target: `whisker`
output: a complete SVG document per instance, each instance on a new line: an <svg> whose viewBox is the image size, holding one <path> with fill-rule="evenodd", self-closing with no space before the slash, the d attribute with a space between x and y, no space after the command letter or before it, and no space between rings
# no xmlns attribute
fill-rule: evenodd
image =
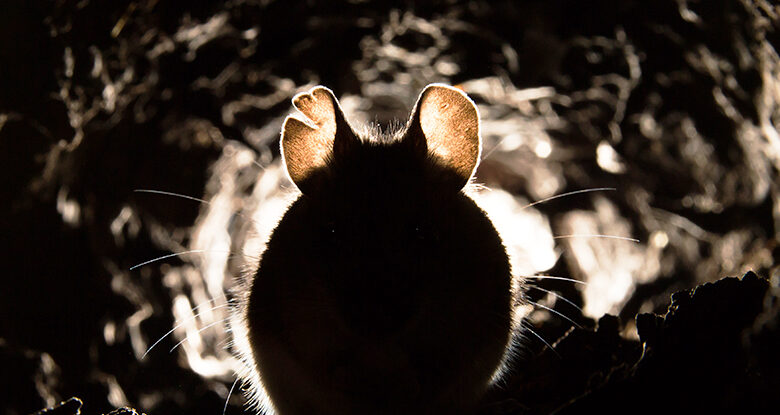
<svg viewBox="0 0 780 415"><path fill-rule="evenodd" d="M199 202L208 205L212 204L210 202L203 199L197 198L190 196L173 192L164 191L149 189L135 189L132 191L139 193L147 193L165 195L170 196L177 197L190 200Z"/></svg>
<svg viewBox="0 0 780 415"><path fill-rule="evenodd" d="M601 238L614 239L628 241L636 243L640 243L640 240L635 238L625 237L613 235L589 234L570 234L568 235L563 235L553 236L553 239L577 238L581 237L588 238Z"/></svg>
<svg viewBox="0 0 780 415"><path fill-rule="evenodd" d="M212 302L216 300L213 298L211 298L191 308L192 311L194 311L202 307L207 304L211 303Z"/></svg>
<svg viewBox="0 0 780 415"><path fill-rule="evenodd" d="M215 325L223 323L229 320L230 317L222 319L221 319L211 323L199 329L198 329L197 333L200 333ZM169 353L171 353L179 346L183 343L189 339L186 335L185 338L172 347L169 351Z"/></svg>
<svg viewBox="0 0 780 415"><path fill-rule="evenodd" d="M191 311L193 312L199 309L203 306L210 303L214 302L217 298L212 298L192 308ZM222 305L216 306L208 310L212 311L216 309L217 309L229 304L226 304ZM221 297L225 298L228 303L230 301L228 300L223 292L221 296ZM196 317L200 314L191 317L189 318Z"/></svg>
<svg viewBox="0 0 780 415"><path fill-rule="evenodd" d="M523 207L523 209L527 208L543 203L556 199L577 194L592 192L601 191L615 191L616 188L601 187L603 188L595 188L578 190L565 193L546 198L529 204Z"/></svg>
<svg viewBox="0 0 780 415"><path fill-rule="evenodd" d="M182 321L166 333L147 349L145 353L142 355L141 360L143 360L153 348L168 336L176 330L181 327L187 322L198 317L207 310L204 310ZM227 307L230 304L224 304L213 307L208 311L212 311L221 308ZM201 306L206 303L203 303L195 308L193 311ZM206 302L207 303L214 300L210 300Z"/></svg>
<svg viewBox="0 0 780 415"><path fill-rule="evenodd" d="M505 140L507 136L508 135L504 135L504 136L500 138L498 142L483 156L482 156L480 161L483 161L490 157L500 146Z"/></svg>
<svg viewBox="0 0 780 415"><path fill-rule="evenodd" d="M569 304L581 312L582 312L582 309L573 302L554 291L545 289L534 285L529 284L529 287L552 295L561 300Z"/></svg>
<svg viewBox="0 0 780 415"><path fill-rule="evenodd" d="M211 202L204 199L194 197L178 193L158 190L148 189L135 189L132 191L139 193L146 193L162 195L176 197L198 202L207 205L211 205ZM232 212L236 215L242 218L247 220L256 225L258 225L257 221L252 218L245 215L240 212ZM265 167L264 167L255 161L256 164L265 170Z"/></svg>
<svg viewBox="0 0 780 415"><path fill-rule="evenodd" d="M187 254L198 253L205 253L209 252L216 253L225 253L234 254L230 251L224 251L204 249L198 249L194 250L191 250L174 253L161 256L135 265L129 268L130 271L143 266L166 259L183 255Z"/></svg>
<svg viewBox="0 0 780 415"><path fill-rule="evenodd" d="M262 165L262 164L255 159L255 160L251 161L254 162L252 163L259 167L262 171L266 171L267 169L267 167Z"/></svg>
<svg viewBox="0 0 780 415"><path fill-rule="evenodd" d="M238 376L235 381L233 383L231 387L227 396L223 410L223 414L221 415L225 415L228 404L230 397L232 394L235 387L239 380Z"/></svg>
<svg viewBox="0 0 780 415"><path fill-rule="evenodd" d="M528 331L541 341L544 344L557 356L561 359L561 357L551 344L549 343L543 338L533 330L533 326L528 323L524 321L520 323L522 324L520 325L524 325L527 331Z"/></svg>
<svg viewBox="0 0 780 415"><path fill-rule="evenodd" d="M586 282L570 278L553 276L547 275L535 275L533 276L527 276L522 278L527 279L546 279L559 280L586 285L588 284Z"/></svg>
<svg viewBox="0 0 780 415"><path fill-rule="evenodd" d="M577 323L567 316L551 308L538 303L538 302L529 301L529 303L535 305L533 306L538 307L546 310L555 314L568 321L575 326L580 329L582 329L582 326Z"/></svg>

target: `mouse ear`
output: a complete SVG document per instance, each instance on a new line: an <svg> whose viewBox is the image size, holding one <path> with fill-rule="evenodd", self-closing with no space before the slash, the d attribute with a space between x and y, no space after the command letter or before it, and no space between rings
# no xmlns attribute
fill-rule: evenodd
<svg viewBox="0 0 780 415"><path fill-rule="evenodd" d="M422 91L413 111L403 140L417 150L436 157L439 162L457 174L460 179L460 187L464 186L472 176L479 162L481 147L481 141L479 131L479 114L475 105L467 95L457 88L442 84L430 84Z"/></svg>
<svg viewBox="0 0 780 415"><path fill-rule="evenodd" d="M283 125L280 145L282 155L291 179L303 193L307 193L307 181L315 170L325 167L331 157L336 158L354 144L357 139L346 121L338 102L331 90L322 86L317 86L305 93L300 93L293 97L292 103L304 117L293 115L288 116Z"/></svg>

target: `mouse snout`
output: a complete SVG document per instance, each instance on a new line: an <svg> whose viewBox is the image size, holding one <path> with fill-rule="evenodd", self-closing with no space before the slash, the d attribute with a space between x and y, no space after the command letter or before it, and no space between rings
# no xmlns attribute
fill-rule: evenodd
<svg viewBox="0 0 780 415"><path fill-rule="evenodd" d="M414 289L410 285L410 276L397 266L374 264L367 267L359 266L353 269L354 273L346 279L347 286L341 287L342 305L342 311L345 320L350 328L360 334L371 335L392 334L403 328L416 312Z"/></svg>

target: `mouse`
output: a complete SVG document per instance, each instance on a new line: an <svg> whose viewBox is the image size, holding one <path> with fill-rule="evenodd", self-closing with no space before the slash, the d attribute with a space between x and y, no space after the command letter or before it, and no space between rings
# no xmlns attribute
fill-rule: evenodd
<svg viewBox="0 0 780 415"><path fill-rule="evenodd" d="M515 328L512 315L516 296L508 253L496 228L470 194L481 153L480 121L477 106L461 89L443 84L430 84L422 90L405 125L395 131L357 130L349 123L332 90L320 85L291 99L298 113L286 117L279 144L285 169L298 191L270 236L240 300L238 326L233 328L241 358L246 368L242 376L252 403L259 413L284 415L313 414L470 414L505 370Z"/></svg>

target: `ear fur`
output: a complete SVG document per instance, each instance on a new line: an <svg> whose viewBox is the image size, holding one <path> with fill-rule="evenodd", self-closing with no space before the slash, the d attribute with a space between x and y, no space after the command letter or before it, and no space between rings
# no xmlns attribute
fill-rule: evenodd
<svg viewBox="0 0 780 415"><path fill-rule="evenodd" d="M330 158L336 153L346 150L356 138L350 127L347 123L337 100L331 90L323 86L317 86L305 93L297 94L292 100L293 104L303 117L297 114L288 116L284 122L280 141L281 153L291 179L299 187L302 192L307 193L306 181L314 171L325 166Z"/></svg>
<svg viewBox="0 0 780 415"><path fill-rule="evenodd" d="M403 140L414 147L436 157L439 162L457 174L461 181L460 185L465 186L473 174L479 162L481 150L481 140L479 130L479 114L476 106L467 95L457 88L442 84L430 84L421 93L413 111Z"/></svg>

